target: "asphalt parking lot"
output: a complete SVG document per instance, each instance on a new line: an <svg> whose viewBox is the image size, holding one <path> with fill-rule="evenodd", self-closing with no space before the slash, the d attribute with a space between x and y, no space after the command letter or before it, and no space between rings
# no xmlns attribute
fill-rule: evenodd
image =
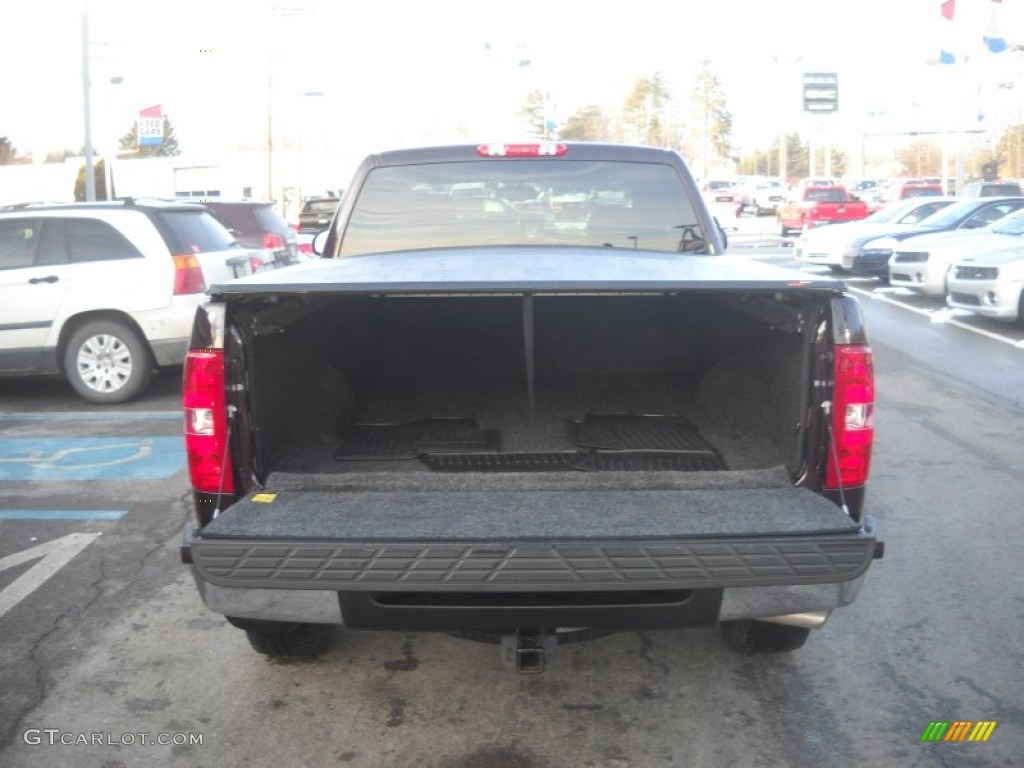
<svg viewBox="0 0 1024 768"><path fill-rule="evenodd" d="M713 630L626 632L556 650L543 676L517 676L495 646L432 633L335 632L328 654L315 663L270 662L251 651L243 634L204 607L178 554L181 527L188 515L187 479L179 446L178 381L173 373L158 378L143 398L123 407L88 406L58 380L0 380L0 633L0 765L11 766L333 765L456 768L638 768L685 765L898 766L1014 765L1024 739L1022 656L1016 629L1024 619L1018 570L1024 467L1018 444L1024 424L1024 367L1019 346L926 317L877 285L850 282L864 300L879 373L876 450L868 503L888 548L854 604L835 614L797 654L755 659L726 650ZM985 744L922 742L932 722L996 722ZM749 255L786 264L789 249L779 243L745 247Z"/></svg>

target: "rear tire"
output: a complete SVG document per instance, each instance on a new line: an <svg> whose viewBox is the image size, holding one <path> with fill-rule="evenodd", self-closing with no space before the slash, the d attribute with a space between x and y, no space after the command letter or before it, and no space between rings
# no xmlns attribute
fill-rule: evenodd
<svg viewBox="0 0 1024 768"><path fill-rule="evenodd" d="M1018 301L1017 317L1016 322L1018 326L1024 326L1024 289L1023 287Z"/></svg>
<svg viewBox="0 0 1024 768"><path fill-rule="evenodd" d="M148 345L135 329L124 323L114 320L97 320L86 323L74 332L68 340L63 356L64 372L73 389L83 398L93 403L110 404L126 402L136 397L146 388L153 374L154 364Z"/></svg>
<svg viewBox="0 0 1024 768"><path fill-rule="evenodd" d="M785 225L781 217L779 217L778 220L779 234L783 237L787 237L790 231Z"/></svg>
<svg viewBox="0 0 1024 768"><path fill-rule="evenodd" d="M249 620L227 617L229 622L245 631L250 644L255 651L272 658L290 658L308 660L313 660L320 656L326 645L326 632L324 626L315 624Z"/></svg>
<svg viewBox="0 0 1024 768"><path fill-rule="evenodd" d="M720 625L720 633L726 645L734 650L746 653L777 653L793 651L803 646L809 635L811 629L753 620L724 621Z"/></svg>

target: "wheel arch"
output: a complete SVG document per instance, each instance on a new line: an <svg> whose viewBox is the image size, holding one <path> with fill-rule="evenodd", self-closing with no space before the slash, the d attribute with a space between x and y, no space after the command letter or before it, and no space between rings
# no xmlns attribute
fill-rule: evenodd
<svg viewBox="0 0 1024 768"><path fill-rule="evenodd" d="M112 321L121 323L132 329L146 346L151 356L153 355L153 350L143 330L131 315L122 311L109 309L84 311L69 318L62 326L57 345L57 363L61 373L66 373L64 362L65 354L69 341L76 331L90 322L99 321Z"/></svg>

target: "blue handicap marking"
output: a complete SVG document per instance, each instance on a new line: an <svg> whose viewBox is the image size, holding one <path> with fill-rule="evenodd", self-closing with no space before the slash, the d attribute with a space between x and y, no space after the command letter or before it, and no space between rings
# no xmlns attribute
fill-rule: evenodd
<svg viewBox="0 0 1024 768"><path fill-rule="evenodd" d="M0 481L109 480L145 480L170 478L185 465L184 440L179 437L44 438L0 438Z"/></svg>

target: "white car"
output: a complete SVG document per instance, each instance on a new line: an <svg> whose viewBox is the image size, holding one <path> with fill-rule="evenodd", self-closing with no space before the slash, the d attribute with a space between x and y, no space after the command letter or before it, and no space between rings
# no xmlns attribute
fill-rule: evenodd
<svg viewBox="0 0 1024 768"><path fill-rule="evenodd" d="M750 180L741 190L739 205L739 211L749 211L756 216L768 214L776 214L779 208L786 200L787 190L785 185L781 179L773 178L759 178Z"/></svg>
<svg viewBox="0 0 1024 768"><path fill-rule="evenodd" d="M947 297L948 306L965 310L987 317L1024 324L1024 244L982 254L964 257L952 266L948 280L949 290Z"/></svg>
<svg viewBox="0 0 1024 768"><path fill-rule="evenodd" d="M843 255L855 242L886 234L894 224L915 224L953 202L955 198L945 197L928 197L898 201L877 211L861 221L841 223L810 230L797 239L794 245L794 258L809 264L827 266L836 271L842 270Z"/></svg>
<svg viewBox="0 0 1024 768"><path fill-rule="evenodd" d="M96 403L117 403L129 400L145 390L155 367L182 364L196 311L209 285L251 273L249 254L206 209L193 204L127 201L21 207L0 212L0 375L63 373L79 396Z"/></svg>
<svg viewBox="0 0 1024 768"><path fill-rule="evenodd" d="M1019 209L985 228L970 230L957 230L917 236L906 239L897 245L889 261L890 285L904 287L923 294L941 297L947 295L947 276L953 264L966 257L1024 245L1024 209Z"/></svg>

